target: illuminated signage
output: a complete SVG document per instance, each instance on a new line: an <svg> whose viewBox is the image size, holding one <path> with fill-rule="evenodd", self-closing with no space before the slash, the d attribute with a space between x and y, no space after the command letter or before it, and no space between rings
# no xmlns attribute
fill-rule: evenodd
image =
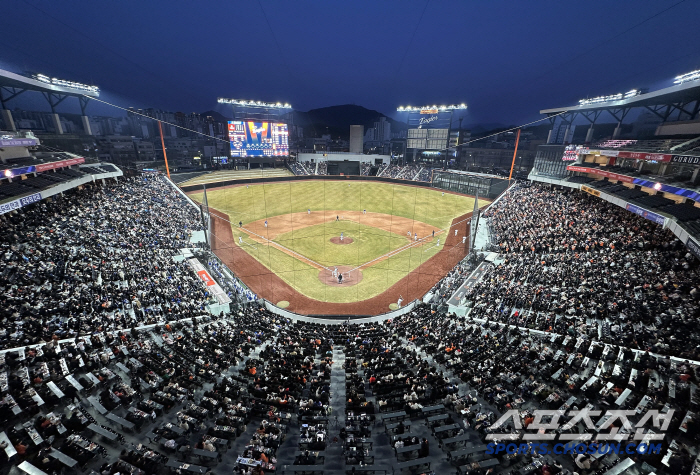
<svg viewBox="0 0 700 475"><path fill-rule="evenodd" d="M419 124L419 128L420 128L424 125L428 124L437 120L438 120L438 116L436 115L431 116L426 118L420 118Z"/></svg>

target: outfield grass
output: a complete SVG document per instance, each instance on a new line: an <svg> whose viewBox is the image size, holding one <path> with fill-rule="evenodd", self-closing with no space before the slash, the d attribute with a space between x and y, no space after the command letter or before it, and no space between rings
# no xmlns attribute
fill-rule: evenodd
<svg viewBox="0 0 700 475"><path fill-rule="evenodd" d="M473 207L473 198L447 193L443 197L440 191L425 188L383 183L365 182L325 181L300 181L242 186L230 188L207 190L209 206L228 214L232 223L247 223L261 219L297 212L329 210L364 210L409 218L441 228L446 228L454 217L472 211ZM197 201L201 201L203 193L195 193L190 196Z"/></svg>
<svg viewBox="0 0 700 475"><path fill-rule="evenodd" d="M406 250L363 269L363 279L359 284L349 287L331 287L321 283L318 278L319 269L268 244L253 243L247 235L237 228L240 220L244 225L254 221L297 212L332 210L363 211L398 216L422 222L443 229L448 228L454 218L473 210L474 202L472 198L424 188L382 183L331 181L299 181L207 190L208 206L230 215L235 245L241 235L247 244L241 246L257 260L302 294L320 301L345 303L363 300L379 295L443 248L432 243ZM274 241L324 266L364 264L410 242L404 236L350 221L332 222L293 230L277 236ZM339 236L341 231L356 241L348 245L336 245L329 242L330 237ZM198 202L202 200L202 192L189 195ZM480 200L482 206L489 202Z"/></svg>

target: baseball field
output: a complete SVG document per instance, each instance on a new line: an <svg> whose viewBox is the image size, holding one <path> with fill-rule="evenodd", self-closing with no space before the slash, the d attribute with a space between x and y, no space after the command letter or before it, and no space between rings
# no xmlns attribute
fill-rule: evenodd
<svg viewBox="0 0 700 475"><path fill-rule="evenodd" d="M299 181L207 188L207 199L212 218L212 247L241 280L260 296L278 305L300 313L383 313L396 306L399 297L405 302L421 296L467 253L469 217L474 207L474 198L423 187L364 181ZM196 202L202 202L204 192L189 192ZM370 304L358 309L357 303ZM480 199L480 207L489 203Z"/></svg>

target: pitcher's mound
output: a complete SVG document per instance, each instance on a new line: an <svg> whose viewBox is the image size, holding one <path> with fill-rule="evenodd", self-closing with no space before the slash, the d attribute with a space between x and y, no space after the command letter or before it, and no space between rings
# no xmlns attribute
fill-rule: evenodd
<svg viewBox="0 0 700 475"><path fill-rule="evenodd" d="M354 241L352 238L348 237L344 237L342 241L339 236L337 237L333 237L330 239L330 243L343 245L350 244Z"/></svg>
<svg viewBox="0 0 700 475"><path fill-rule="evenodd" d="M338 279L332 275L330 270L322 269L319 272L318 278L323 283L330 286L345 287L353 286L359 283L363 277L361 270L357 269L350 271L354 267L346 266L338 266L338 273L342 274L343 278L342 284L338 284Z"/></svg>

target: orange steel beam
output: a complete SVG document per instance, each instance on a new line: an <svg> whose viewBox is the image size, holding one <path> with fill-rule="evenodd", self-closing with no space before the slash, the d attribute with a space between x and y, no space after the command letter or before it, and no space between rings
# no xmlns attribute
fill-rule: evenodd
<svg viewBox="0 0 700 475"><path fill-rule="evenodd" d="M169 168L167 158L166 149L164 143L162 128L162 124L161 121L158 121L160 135L162 147L164 155L166 169L167 177L170 178ZM517 144L516 146L516 151L517 149Z"/></svg>
<svg viewBox="0 0 700 475"><path fill-rule="evenodd" d="M509 176L509 182L512 178L512 175L515 161L518 149L520 135L521 129L518 129L513 157Z"/></svg>

